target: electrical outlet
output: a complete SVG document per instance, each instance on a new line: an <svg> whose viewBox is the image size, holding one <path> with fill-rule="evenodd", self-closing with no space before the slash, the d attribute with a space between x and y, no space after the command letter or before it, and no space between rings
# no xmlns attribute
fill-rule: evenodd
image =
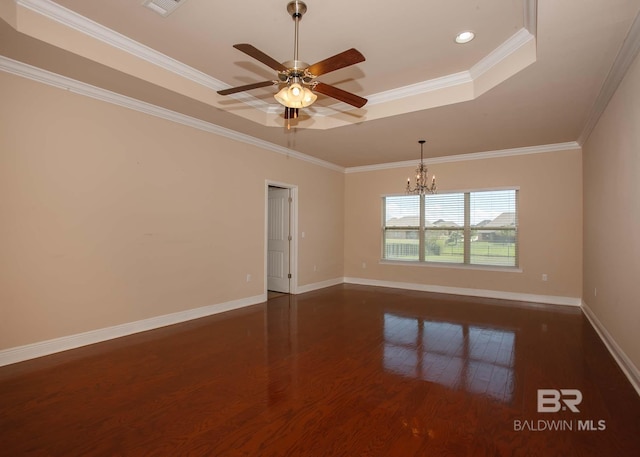
<svg viewBox="0 0 640 457"><path fill-rule="evenodd" d="M314 265L313 267L313 271L316 272L317 272L318 268L317 270L317 265Z"/></svg>
<svg viewBox="0 0 640 457"><path fill-rule="evenodd" d="M252 275L251 274L247 274L246 277L246 282L250 282L252 278Z"/></svg>
<svg viewBox="0 0 640 457"><path fill-rule="evenodd" d="M542 281L547 281L548 279L548 275L546 274L542 274Z"/></svg>
<svg viewBox="0 0 640 457"><path fill-rule="evenodd" d="M367 266L366 262L362 262L362 269L366 269L367 267Z"/></svg>

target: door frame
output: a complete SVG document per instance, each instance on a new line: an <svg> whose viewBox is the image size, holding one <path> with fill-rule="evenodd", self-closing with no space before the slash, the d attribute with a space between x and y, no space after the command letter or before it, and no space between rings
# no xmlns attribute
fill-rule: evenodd
<svg viewBox="0 0 640 457"><path fill-rule="evenodd" d="M268 290L267 278L268 232L268 221L269 216L268 207L269 187L277 187L289 189L291 198L290 211L290 233L291 239L289 256L291 277L289 291L290 294L296 294L298 287L298 192L298 188L296 185L265 179L264 198L265 217L264 222L264 255L263 253L264 263L263 267L264 275L264 288L263 292L266 297Z"/></svg>

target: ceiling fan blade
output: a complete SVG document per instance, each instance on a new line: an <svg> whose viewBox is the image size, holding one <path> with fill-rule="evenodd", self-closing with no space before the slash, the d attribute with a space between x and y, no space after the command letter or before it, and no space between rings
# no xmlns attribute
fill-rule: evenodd
<svg viewBox="0 0 640 457"><path fill-rule="evenodd" d="M273 69L277 71L287 71L288 69L282 64L261 51L249 44L236 44L232 46L266 65Z"/></svg>
<svg viewBox="0 0 640 457"><path fill-rule="evenodd" d="M318 76L355 64L365 61L365 57L360 52L353 48L316 63L307 68L307 71L313 75Z"/></svg>
<svg viewBox="0 0 640 457"><path fill-rule="evenodd" d="M345 91L334 86L322 83L317 83L314 89L315 91L323 94L346 103L359 108L363 107L367 103L367 99L358 96L352 93Z"/></svg>
<svg viewBox="0 0 640 457"><path fill-rule="evenodd" d="M228 95L233 94L239 92L246 91L258 88L270 86L275 84L274 81L262 81L264 82L255 83L236 87L218 91L216 92L220 95Z"/></svg>

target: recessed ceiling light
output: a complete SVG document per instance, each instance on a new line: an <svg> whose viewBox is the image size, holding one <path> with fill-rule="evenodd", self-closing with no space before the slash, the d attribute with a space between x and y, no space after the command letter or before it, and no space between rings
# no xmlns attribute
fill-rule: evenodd
<svg viewBox="0 0 640 457"><path fill-rule="evenodd" d="M467 43L474 39L475 35L474 32L470 31L465 31L458 34L455 39L456 43L462 44Z"/></svg>

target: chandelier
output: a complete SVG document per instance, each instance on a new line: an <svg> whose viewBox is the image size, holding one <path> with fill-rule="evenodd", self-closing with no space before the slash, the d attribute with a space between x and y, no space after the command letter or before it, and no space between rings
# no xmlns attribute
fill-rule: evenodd
<svg viewBox="0 0 640 457"><path fill-rule="evenodd" d="M406 192L409 194L414 194L423 195L428 193L431 194L435 194L437 189L435 176L433 176L430 183L428 179L428 170L423 161L423 146L426 141L424 140L419 140L418 142L421 148L421 155L420 162L416 170L415 187L411 188L411 181L409 177L407 180Z"/></svg>

